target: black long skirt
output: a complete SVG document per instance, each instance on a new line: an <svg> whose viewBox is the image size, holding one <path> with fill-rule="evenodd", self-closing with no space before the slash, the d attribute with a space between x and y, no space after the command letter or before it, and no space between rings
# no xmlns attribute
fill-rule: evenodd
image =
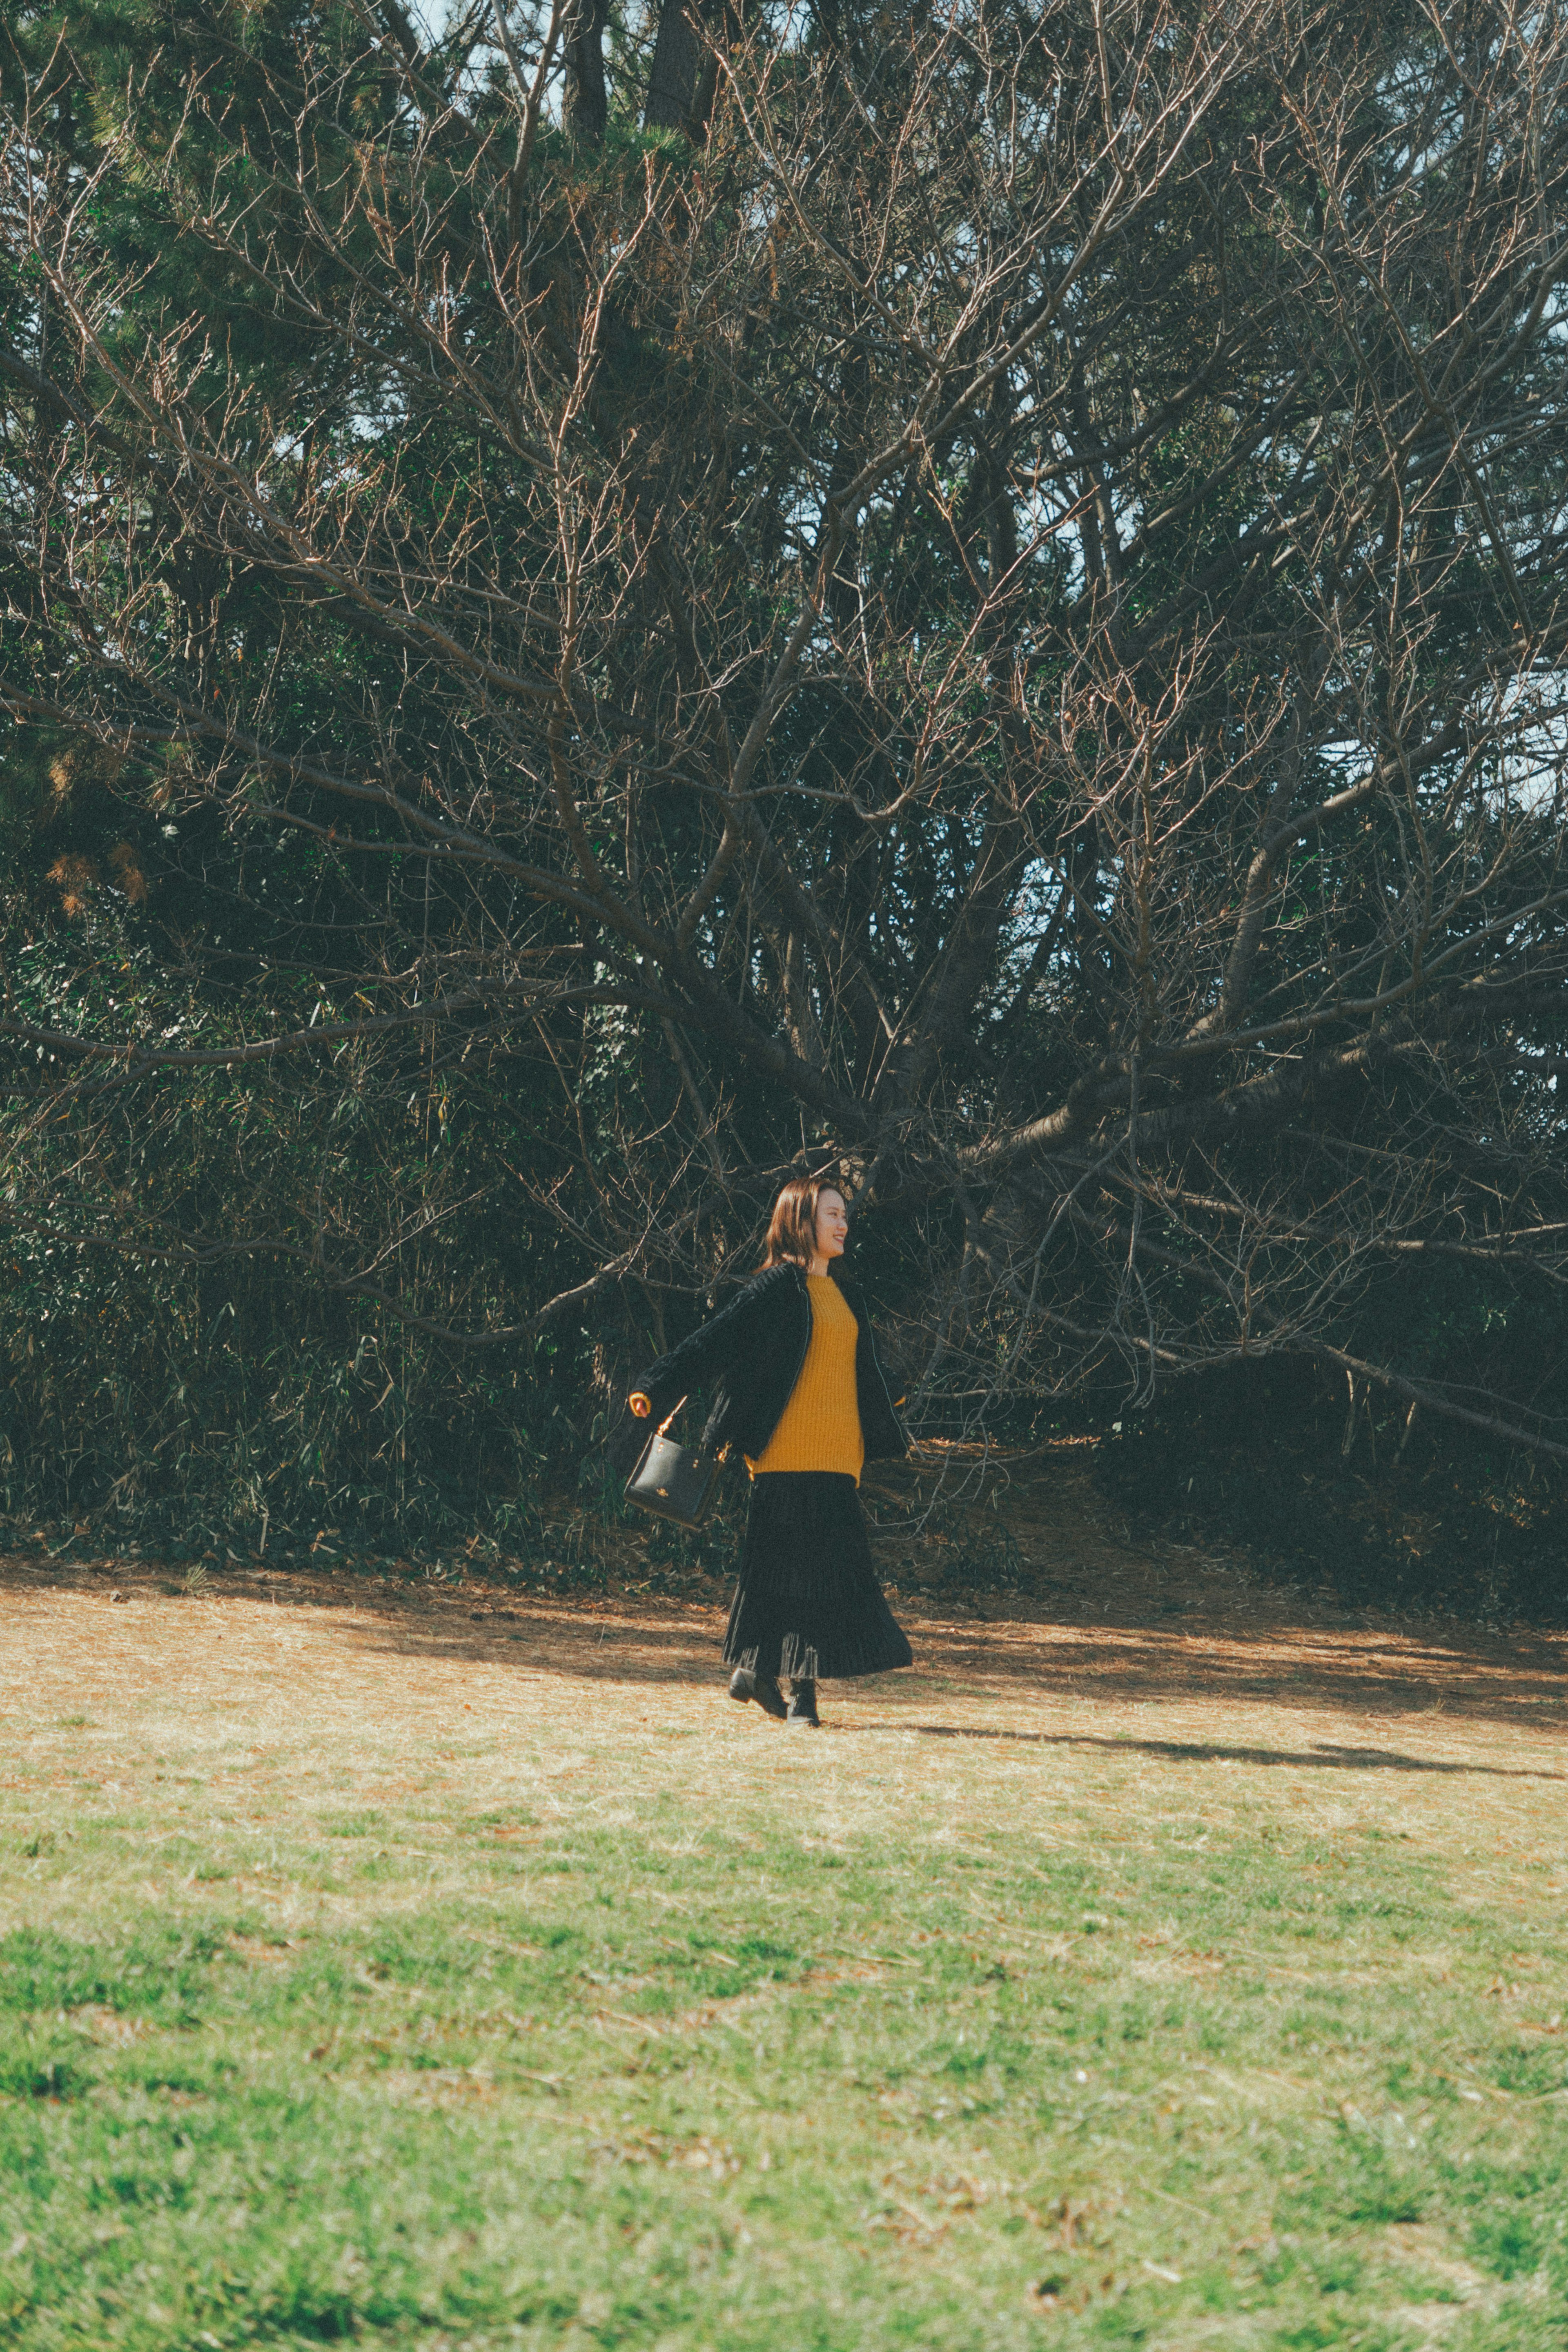
<svg viewBox="0 0 1568 2352"><path fill-rule="evenodd" d="M726 1664L796 1680L837 1679L866 1675L911 1664L911 1646L888 1608L875 1575L856 1482L847 1475L821 1472L763 1473L753 1481L747 1530L723 1654Z"/></svg>

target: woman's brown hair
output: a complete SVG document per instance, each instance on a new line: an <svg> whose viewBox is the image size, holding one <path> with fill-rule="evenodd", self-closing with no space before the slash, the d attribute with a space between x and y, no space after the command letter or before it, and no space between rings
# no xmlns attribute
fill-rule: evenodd
<svg viewBox="0 0 1568 2352"><path fill-rule="evenodd" d="M767 1235L762 1270L784 1264L793 1264L809 1269L816 1255L816 1219L820 1196L827 1189L843 1193L839 1179L831 1171L790 1179L777 1197Z"/></svg>

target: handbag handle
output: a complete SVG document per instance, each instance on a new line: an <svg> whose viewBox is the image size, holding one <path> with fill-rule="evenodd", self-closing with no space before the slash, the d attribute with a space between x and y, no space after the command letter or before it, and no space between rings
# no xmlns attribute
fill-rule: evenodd
<svg viewBox="0 0 1568 2352"><path fill-rule="evenodd" d="M656 1428L651 1429L642 1446L638 1458L628 1481L629 1486L648 1458L653 1447L656 1442L665 1437L671 1426L687 1402L687 1396L683 1395Z"/></svg>

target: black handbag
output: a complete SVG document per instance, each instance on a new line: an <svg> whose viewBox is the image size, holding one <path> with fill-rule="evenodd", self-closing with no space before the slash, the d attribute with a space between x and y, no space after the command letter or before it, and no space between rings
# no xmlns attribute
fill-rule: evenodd
<svg viewBox="0 0 1568 2352"><path fill-rule="evenodd" d="M667 1430L686 1400L683 1399L649 1439L623 1489L626 1501L694 1531L702 1527L711 1507L717 1456L686 1449L666 1435Z"/></svg>

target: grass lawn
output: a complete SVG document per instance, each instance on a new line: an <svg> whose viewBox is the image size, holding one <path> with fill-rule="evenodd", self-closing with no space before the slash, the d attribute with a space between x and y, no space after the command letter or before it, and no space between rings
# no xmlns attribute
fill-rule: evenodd
<svg viewBox="0 0 1568 2352"><path fill-rule="evenodd" d="M467 1603L171 1597L144 1581L120 1605L85 1571L72 1588L15 1570L5 1583L0 1849L0 2336L19 2352L360 2344L789 2352L1103 2347L1557 2352L1568 2342L1568 1862L1560 1658L1519 1672L1420 1641L1367 1643L1030 1624L926 1633L916 1673L825 1696L826 1730L788 1733L722 1698L709 1613L652 1606L472 1620Z"/></svg>

